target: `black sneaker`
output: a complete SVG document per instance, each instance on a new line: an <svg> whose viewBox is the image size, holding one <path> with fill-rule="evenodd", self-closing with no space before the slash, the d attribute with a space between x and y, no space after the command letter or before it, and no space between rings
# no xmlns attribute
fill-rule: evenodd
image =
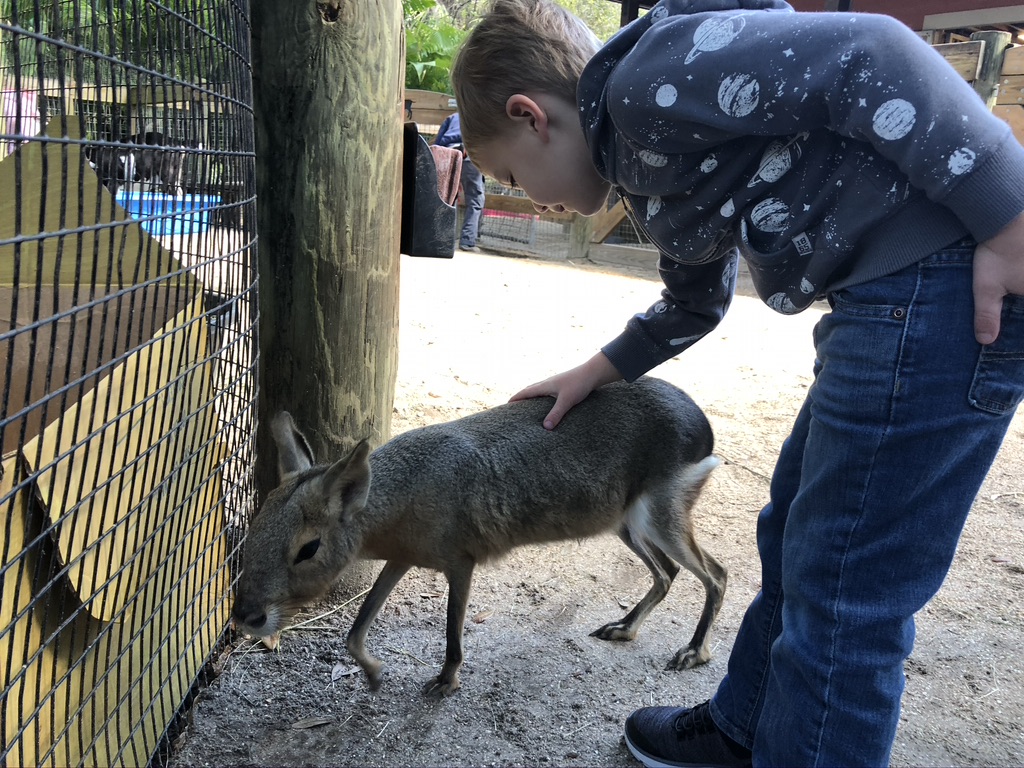
<svg viewBox="0 0 1024 768"><path fill-rule="evenodd" d="M698 766L709 767L732 767L751 766L751 752L721 732L712 719L708 701L691 708L651 707L636 710L627 719L625 726L625 741L632 754L648 768L686 768Z"/></svg>

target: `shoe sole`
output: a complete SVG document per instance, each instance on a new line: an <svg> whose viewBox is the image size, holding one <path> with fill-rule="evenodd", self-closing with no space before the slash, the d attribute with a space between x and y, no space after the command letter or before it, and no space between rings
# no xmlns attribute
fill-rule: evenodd
<svg viewBox="0 0 1024 768"><path fill-rule="evenodd" d="M704 762L672 762L652 756L632 743L628 735L624 735L626 745L635 758L647 768L722 768L722 765L714 765Z"/></svg>

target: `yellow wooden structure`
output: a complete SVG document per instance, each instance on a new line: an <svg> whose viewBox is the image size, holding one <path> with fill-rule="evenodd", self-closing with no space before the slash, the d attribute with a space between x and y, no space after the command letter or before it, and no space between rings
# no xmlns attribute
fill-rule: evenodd
<svg viewBox="0 0 1024 768"><path fill-rule="evenodd" d="M26 408L30 416L9 422L0 467L0 495L6 520L0 527L0 623L0 686L7 691L2 704L6 766L146 765L217 642L227 619L226 537L224 516L216 513L222 494L220 468L224 453L211 400L214 375L201 287L173 256L122 209L82 157L76 120L52 120L45 131L49 141L28 141L0 162L0 283L8 307L20 293L17 316L0 319L0 333L32 326L40 311L64 315L64 321L19 334L8 348L10 365L0 366L0 392L6 392L11 414ZM116 305L120 324L105 320L94 304L108 300ZM29 405L62 390L43 419ZM90 288L90 302L78 288L82 274L101 276ZM102 372L86 382L75 376L85 365ZM82 342L86 323L95 327L96 344ZM37 293L40 306L24 298Z"/></svg>

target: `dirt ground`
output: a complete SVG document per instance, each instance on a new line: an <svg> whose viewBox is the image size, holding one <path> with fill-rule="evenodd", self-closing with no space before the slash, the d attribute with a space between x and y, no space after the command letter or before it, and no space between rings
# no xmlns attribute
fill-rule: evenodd
<svg viewBox="0 0 1024 768"><path fill-rule="evenodd" d="M424 698L419 687L436 673L443 656L446 583L439 574L414 570L398 585L369 634L368 649L387 664L382 689L372 693L344 648L344 637L359 603L358 590L337 590L330 600L302 614L309 623L286 633L277 653L240 639L222 658L223 673L199 696L188 727L174 745L170 766L636 766L620 736L630 710L653 703L696 703L710 696L721 678L742 613L759 586L754 534L775 457L809 384L812 359L810 333L820 311L813 308L796 317L780 317L749 296L740 296L715 334L653 373L683 387L705 408L716 431L716 452L723 460L698 503L698 538L731 571L728 593L714 632L712 662L689 672L664 671L665 664L689 638L703 599L698 581L684 571L634 643L609 643L589 637L587 633L624 613L650 586L646 569L614 536L521 549L476 573L465 634L466 659L460 691L446 699ZM453 418L502 402L520 388L585 359L620 330L627 317L651 304L660 290L651 257L638 258L619 248L583 266L463 252L450 261L403 258L400 365L393 431ZM916 648L908 663L903 713L892 762L897 766L1024 765L1024 514L1024 417L1019 415L970 517L954 567L942 590L919 616Z"/></svg>

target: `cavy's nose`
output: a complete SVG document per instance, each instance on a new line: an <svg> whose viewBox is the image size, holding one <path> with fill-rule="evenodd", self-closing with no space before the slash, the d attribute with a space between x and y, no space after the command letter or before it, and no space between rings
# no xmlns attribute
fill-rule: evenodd
<svg viewBox="0 0 1024 768"><path fill-rule="evenodd" d="M243 605L236 603L232 611L232 616L236 623L252 629L258 629L267 623L267 614L261 608Z"/></svg>

